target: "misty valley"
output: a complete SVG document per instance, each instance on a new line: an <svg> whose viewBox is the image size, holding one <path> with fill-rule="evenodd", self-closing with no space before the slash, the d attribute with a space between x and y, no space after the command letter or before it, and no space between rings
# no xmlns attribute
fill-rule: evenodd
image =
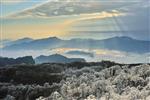
<svg viewBox="0 0 150 100"><path fill-rule="evenodd" d="M0 56L0 100L150 100L150 24L150 0L0 0Z"/></svg>

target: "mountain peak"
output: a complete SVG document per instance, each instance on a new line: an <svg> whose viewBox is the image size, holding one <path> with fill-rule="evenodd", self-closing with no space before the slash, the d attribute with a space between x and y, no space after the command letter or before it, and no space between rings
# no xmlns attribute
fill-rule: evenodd
<svg viewBox="0 0 150 100"><path fill-rule="evenodd" d="M59 57L57 56L61 57L65 57L64 56L56 53L57 54L48 55L50 56L41 55L38 57Z"/></svg>
<svg viewBox="0 0 150 100"><path fill-rule="evenodd" d="M130 37L124 36L120 36L109 38L103 40L99 40L83 39L75 40L77 39L66 40L62 40L56 37L52 37L36 40L31 41L33 42L23 42L15 43L15 45L11 45L3 48L6 50L29 50L27 49L34 50L42 50L46 49L61 48L83 48L102 49L106 49L122 51L129 52L145 53L149 52L149 44L150 42L146 41L137 40ZM53 56L57 56L60 57L59 53Z"/></svg>
<svg viewBox="0 0 150 100"><path fill-rule="evenodd" d="M122 40L126 41L131 40L136 40L132 38L127 36L115 36L117 37L113 37L106 39L103 40L113 40L124 41Z"/></svg>
<svg viewBox="0 0 150 100"><path fill-rule="evenodd" d="M50 37L46 38L49 39L60 40L58 37Z"/></svg>
<svg viewBox="0 0 150 100"><path fill-rule="evenodd" d="M32 38L26 37L25 38L17 39L20 40L24 41L29 40L34 40Z"/></svg>
<svg viewBox="0 0 150 100"><path fill-rule="evenodd" d="M117 38L128 39L133 39L133 38L126 36L121 36Z"/></svg>
<svg viewBox="0 0 150 100"><path fill-rule="evenodd" d="M35 62L38 63L55 63L55 62L59 63L63 63L76 62L85 62L85 60L81 58L68 58L60 54L51 54L53 55L45 56L43 55L35 58Z"/></svg>

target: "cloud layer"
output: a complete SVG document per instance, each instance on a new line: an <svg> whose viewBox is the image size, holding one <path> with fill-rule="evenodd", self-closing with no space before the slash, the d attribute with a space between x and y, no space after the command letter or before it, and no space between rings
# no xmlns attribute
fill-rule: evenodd
<svg viewBox="0 0 150 100"><path fill-rule="evenodd" d="M1 0L0 3L5 4L16 4L21 2L28 1L26 0Z"/></svg>
<svg viewBox="0 0 150 100"><path fill-rule="evenodd" d="M20 38L24 36L38 38L40 37L55 36L66 38L74 37L79 38L79 37L94 38L101 38L101 37L105 38L109 38L113 36L128 36L133 38L145 40L149 40L149 24L148 26L149 16L148 16L150 9L150 3L146 0L126 0L128 1L122 0L115 0L117 1L111 0L107 1L101 0L102 1L95 0L91 0L87 2L84 0L79 0L75 2L71 0L60 0L53 0L55 1L51 0L41 4L37 5L19 12L10 15L5 19L9 19L9 20L11 24L3 24L4 28L3 29L6 34L7 35L3 34L5 38L6 37L10 37L16 38L16 36L20 37ZM9 34L18 34L13 36ZM34 18L32 19L27 19L29 18ZM27 23L28 21L28 24L24 24ZM17 33L22 33L20 34Z"/></svg>
<svg viewBox="0 0 150 100"><path fill-rule="evenodd" d="M29 16L27 17L50 17L55 16L70 15L74 15L90 13L98 13L103 11L110 10L110 11L114 9L120 8L120 7L128 5L126 4L131 4L131 2L124 2L120 2L118 1L114 3L114 1L110 1L108 2L93 0L95 1L89 1L87 2L83 0L79 1L65 0L61 0L63 1L51 1L41 4L34 6L31 8L26 9L23 11L18 12L13 14L7 17L14 18L25 17ZM132 2L132 3L136 3L134 2Z"/></svg>

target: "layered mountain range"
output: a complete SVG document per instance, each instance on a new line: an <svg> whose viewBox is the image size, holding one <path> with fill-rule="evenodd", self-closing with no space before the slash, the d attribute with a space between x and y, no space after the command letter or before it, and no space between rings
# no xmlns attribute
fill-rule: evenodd
<svg viewBox="0 0 150 100"><path fill-rule="evenodd" d="M57 48L71 48L90 49L101 49L114 50L127 52L138 53L149 53L150 51L150 41L138 40L128 37L123 36L121 37L114 37L106 39L101 40L89 39L79 39L79 38L67 40L63 40L56 37L52 37L40 39L34 39L36 40L31 39L27 39L30 41L24 41L23 43L22 39L17 40L17 44L16 41L12 41L10 45L8 44L6 45L1 49L6 50L25 50L40 50L49 49L49 50Z"/></svg>
<svg viewBox="0 0 150 100"><path fill-rule="evenodd" d="M13 58L4 57L0 57L0 67L8 66L13 65L15 65L20 64L18 65L25 64L30 64L28 65L32 64L36 64L49 63L65 63L80 62L87 62L82 58L68 58L62 55L58 54L52 54L54 55L44 56L46 55L41 55L35 58L35 59L31 56L19 57L15 59Z"/></svg>

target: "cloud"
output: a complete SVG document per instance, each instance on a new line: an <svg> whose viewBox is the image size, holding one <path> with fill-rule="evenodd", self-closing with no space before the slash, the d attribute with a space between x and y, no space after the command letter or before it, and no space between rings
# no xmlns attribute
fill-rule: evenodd
<svg viewBox="0 0 150 100"><path fill-rule="evenodd" d="M127 3L121 2L112 3L112 1L110 2L99 1L98 3L98 1L96 2L97 1L86 2L83 0L76 2L78 1L66 2L65 0L60 2L56 1L48 1L41 4L39 4L27 9L25 9L22 11L12 14L6 17L9 18L15 18L32 17L40 17L42 18L55 16L70 15L77 15L91 13L99 13L103 11L110 10L110 11L114 9L122 6L127 4L129 3L125 2ZM118 10L114 10L114 14L116 11Z"/></svg>
<svg viewBox="0 0 150 100"><path fill-rule="evenodd" d="M48 2L34 6L31 8L25 9L24 11L18 12L7 17L8 18L24 18L28 17L45 19L43 18L51 18L62 19L64 20L54 25L46 26L44 28L44 23L42 27L41 26L37 27L35 27L39 25L28 26L22 27L22 31L20 27L20 33L24 33L22 32L23 28L27 34L27 28L29 27L30 31L33 30L32 33L41 33L49 35L53 34L55 35L64 34L69 37L73 37L78 36L82 37L83 35L88 37L89 38L94 37L103 37L108 38L108 36L119 36L128 36L133 38L145 40L149 40L148 13L147 14L149 7L150 9L149 3L142 1L144 2L122 2L123 1L124 0L120 0L121 2L118 2L118 0L115 2L117 3L107 2L83 2L85 3L77 2ZM72 28L73 27L71 26L77 24L81 24L86 27L80 27ZM11 29L5 29L10 31L11 34L13 29L14 30L11 25ZM18 32L20 25L17 28L17 32L14 33L18 33ZM107 33L112 33L112 35L105 34ZM82 33L86 33L86 35L85 34L81 34ZM100 20L100 19L104 19L105 20ZM140 1L142 0L138 0L136 1ZM70 27L73 29L69 29ZM94 27L98 27L97 29ZM76 35L79 33L80 35ZM89 23L91 24L86 24ZM106 24L108 25L103 25ZM43 28L42 30L40 29ZM69 34L72 33L74 34ZM42 35L37 35L40 36Z"/></svg>
<svg viewBox="0 0 150 100"><path fill-rule="evenodd" d="M139 54L123 52L119 51L111 50L95 49L86 49L70 48L57 48L59 49L45 50L30 50L24 51L26 50L21 51L23 50L17 51L5 51L4 49L2 55L0 55L1 56L3 56L8 57L13 58L11 57L16 58L21 56L32 55L34 58L41 55L48 55L46 56L57 53L60 54L61 54L67 57L76 58L82 58L86 59L86 61L92 62L104 60L109 60L118 62L123 63L148 63L150 58L150 53L143 54ZM79 51L88 52L94 54L94 57L88 57L80 55L73 55L67 54L65 53L69 51Z"/></svg>
<svg viewBox="0 0 150 100"><path fill-rule="evenodd" d="M1 0L0 3L8 5L6 4L15 4L27 1L28 0Z"/></svg>
<svg viewBox="0 0 150 100"><path fill-rule="evenodd" d="M70 32L77 35L82 36L79 34L86 34L86 36L96 36L96 35L100 37L100 36L104 37L113 36L126 36L141 40L149 40L149 21L150 19L148 14L150 13L150 2L140 2L142 3L137 3L130 5L121 7L117 9L113 9L109 14L111 16L112 12L118 14L124 14L124 16L106 17L104 20L98 20L100 19L94 20L85 21L80 23L79 23L75 26L74 26ZM105 12L104 14L107 13L109 12Z"/></svg>
<svg viewBox="0 0 150 100"><path fill-rule="evenodd" d="M120 8L121 6L125 6L139 2L142 2L142 0L109 0L108 1L102 0L91 0L87 1L83 0L50 0L42 0L45 2L40 4L39 4L29 8L23 10L18 12L14 12L14 13L8 16L9 17L15 18L30 17L49 17L53 16L68 15L76 14L87 13L92 13L99 12L107 10L112 10L116 8ZM2 0L1 3L6 4L13 4L22 2L26 1L29 2L39 2L39 0L6 0Z"/></svg>

